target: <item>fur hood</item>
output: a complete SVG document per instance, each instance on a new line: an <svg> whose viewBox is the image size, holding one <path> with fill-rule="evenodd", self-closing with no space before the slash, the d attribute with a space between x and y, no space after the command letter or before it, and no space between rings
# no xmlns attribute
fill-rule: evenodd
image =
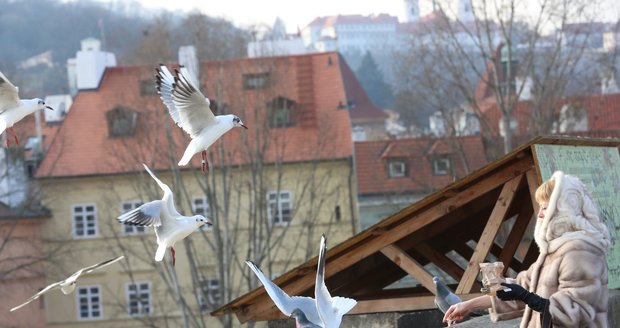
<svg viewBox="0 0 620 328"><path fill-rule="evenodd" d="M580 239L589 243L607 253L611 245L611 239L605 224L600 220L596 206L584 184L578 179L561 171L557 171L551 176L555 181L555 186L548 204L545 216L542 220L537 219L535 230L535 240L539 248L541 255L554 252L566 242L571 240Z"/></svg>

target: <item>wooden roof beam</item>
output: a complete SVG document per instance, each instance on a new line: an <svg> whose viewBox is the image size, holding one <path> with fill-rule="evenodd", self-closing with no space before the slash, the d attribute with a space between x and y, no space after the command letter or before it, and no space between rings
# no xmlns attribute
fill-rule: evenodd
<svg viewBox="0 0 620 328"><path fill-rule="evenodd" d="M459 283L456 292L458 294L468 293L472 288L479 271L479 264L485 259L501 225L505 218L518 190L519 185L523 178L523 173L505 183L487 224L479 240L463 276Z"/></svg>
<svg viewBox="0 0 620 328"><path fill-rule="evenodd" d="M399 247L393 244L391 244L381 249L382 253L426 288L434 294L436 294L434 283L431 276L424 268L424 267L415 260Z"/></svg>

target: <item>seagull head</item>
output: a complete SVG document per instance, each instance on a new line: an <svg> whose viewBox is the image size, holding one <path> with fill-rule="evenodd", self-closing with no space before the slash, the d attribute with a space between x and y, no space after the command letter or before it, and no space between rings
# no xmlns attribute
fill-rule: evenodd
<svg viewBox="0 0 620 328"><path fill-rule="evenodd" d="M194 219L197 224L197 225L201 226L206 225L211 226L212 224L212 222L207 218L201 215L194 215L192 218Z"/></svg>
<svg viewBox="0 0 620 328"><path fill-rule="evenodd" d="M232 120L233 126L234 127L243 127L244 129L248 129L241 120L238 116L234 115Z"/></svg>
<svg viewBox="0 0 620 328"><path fill-rule="evenodd" d="M45 104L46 103L42 100L43 99L37 98L37 109L41 109L46 108L52 110L53 110L53 108Z"/></svg>

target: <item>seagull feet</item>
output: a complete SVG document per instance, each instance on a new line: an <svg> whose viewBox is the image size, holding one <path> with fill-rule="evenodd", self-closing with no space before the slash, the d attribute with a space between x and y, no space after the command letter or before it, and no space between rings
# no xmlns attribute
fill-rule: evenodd
<svg viewBox="0 0 620 328"><path fill-rule="evenodd" d="M173 268L175 265L175 252L174 247L171 247L172 262Z"/></svg>
<svg viewBox="0 0 620 328"><path fill-rule="evenodd" d="M10 131L12 132L16 145L19 146L19 141L17 135L12 127L11 129L10 127ZM7 137L7 142L8 140L8 135Z"/></svg>
<svg viewBox="0 0 620 328"><path fill-rule="evenodd" d="M207 153L206 151L202 151L201 153L202 157L202 172L204 173L208 172L209 168L208 162L207 159Z"/></svg>

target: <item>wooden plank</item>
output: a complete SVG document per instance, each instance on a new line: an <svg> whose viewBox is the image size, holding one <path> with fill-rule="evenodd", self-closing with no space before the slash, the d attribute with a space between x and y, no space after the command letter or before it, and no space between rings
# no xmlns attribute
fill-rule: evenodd
<svg viewBox="0 0 620 328"><path fill-rule="evenodd" d="M394 244L390 244L380 250L383 254L411 276L423 286L434 294L436 294L435 286L431 275L415 260L400 248Z"/></svg>
<svg viewBox="0 0 620 328"><path fill-rule="evenodd" d="M416 246L416 250L420 252L421 255L425 257L434 264L448 274L457 281L461 278L465 271L460 267L453 261L444 254L436 251L426 243L422 242Z"/></svg>
<svg viewBox="0 0 620 328"><path fill-rule="evenodd" d="M410 213L406 210L398 214L406 218L383 233L376 235L366 234L364 239L352 245L347 242L342 243L336 249L326 252L326 277L328 278L375 253L384 247L395 242L446 215L477 198L482 196L532 168L533 163L531 157L525 157L491 173L483 179L471 183L467 189L453 197L442 200L435 205L424 210ZM315 277L310 274L298 276L291 273L275 281L282 289L290 295L300 295L314 284ZM245 303L244 310L255 313L266 311L270 308L268 295L260 289L243 297L244 300L253 300L250 304ZM310 267L316 267L316 257L297 268ZM217 316L229 311L225 307L211 313ZM240 303L240 298L235 302L230 303L233 309L238 309L235 305Z"/></svg>
<svg viewBox="0 0 620 328"><path fill-rule="evenodd" d="M539 210L539 206L535 198L535 192L538 187L541 183L538 174L535 169L531 169L526 172L526 175L529 192L533 209L533 213L537 214Z"/></svg>
<svg viewBox="0 0 620 328"><path fill-rule="evenodd" d="M386 312L411 311L430 309L435 309L436 307L434 303L434 296L414 296L410 297L406 297L390 299L366 300L357 301L359 302L348 314L359 314L365 313ZM460 295L462 300L467 300L483 295L480 293L474 293L470 294Z"/></svg>
<svg viewBox="0 0 620 328"><path fill-rule="evenodd" d="M479 272L479 265L487 255L501 225L515 197L519 185L524 175L520 175L505 183L487 224L479 240L462 278L460 281L456 291L457 294L463 294L468 293L472 289L475 280Z"/></svg>
<svg viewBox="0 0 620 328"><path fill-rule="evenodd" d="M503 262L505 266L505 270L507 270L511 262L514 258L515 253L522 239L532 217L533 213L533 209L529 206L528 202L521 202L520 212L516 219L514 224L499 256L499 261Z"/></svg>

